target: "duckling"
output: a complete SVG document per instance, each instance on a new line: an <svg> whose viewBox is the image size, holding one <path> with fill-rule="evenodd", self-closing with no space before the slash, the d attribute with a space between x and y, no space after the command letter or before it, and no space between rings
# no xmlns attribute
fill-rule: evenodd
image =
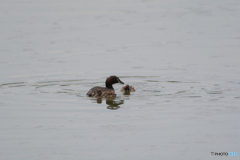
<svg viewBox="0 0 240 160"><path fill-rule="evenodd" d="M121 92L134 92L135 90L133 86L129 86L128 83L126 86L122 87Z"/></svg>
<svg viewBox="0 0 240 160"><path fill-rule="evenodd" d="M114 89L112 85L116 83L118 83L125 84L116 76L111 76L107 78L105 83L106 87L102 87L98 86L94 87L87 92L89 93L85 94L90 97L97 97L95 98L102 97L115 97L116 95Z"/></svg>

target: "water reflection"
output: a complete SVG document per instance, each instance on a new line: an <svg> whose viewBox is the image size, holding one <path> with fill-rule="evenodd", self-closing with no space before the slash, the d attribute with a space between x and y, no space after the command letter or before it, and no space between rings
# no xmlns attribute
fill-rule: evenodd
<svg viewBox="0 0 240 160"><path fill-rule="evenodd" d="M97 98L97 103L100 104L102 103L102 98Z"/></svg>
<svg viewBox="0 0 240 160"><path fill-rule="evenodd" d="M130 93L131 92L127 91L122 94L124 95L130 95Z"/></svg>
<svg viewBox="0 0 240 160"><path fill-rule="evenodd" d="M103 100L103 99L107 100L106 101L107 106L108 104L107 109L116 110L120 108L120 105L124 104L124 100L116 100L116 97L112 97L110 98L99 98L95 99L98 104L101 104Z"/></svg>
<svg viewBox="0 0 240 160"><path fill-rule="evenodd" d="M123 104L124 104L124 100L117 100L115 101L111 100L107 100L106 98L106 104L110 106L107 106L107 109L116 110L121 107L119 106Z"/></svg>

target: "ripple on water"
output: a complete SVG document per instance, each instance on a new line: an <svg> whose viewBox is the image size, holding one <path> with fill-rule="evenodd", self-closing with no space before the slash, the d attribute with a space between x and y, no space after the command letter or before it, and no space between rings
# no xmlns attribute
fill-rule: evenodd
<svg viewBox="0 0 240 160"><path fill-rule="evenodd" d="M25 82L17 82L13 83L9 83L1 84L0 87L4 86L17 87L26 86L24 85L18 85L20 84L27 83Z"/></svg>
<svg viewBox="0 0 240 160"><path fill-rule="evenodd" d="M210 94L222 94L224 92L220 91L208 91L205 93Z"/></svg>
<svg viewBox="0 0 240 160"><path fill-rule="evenodd" d="M170 102L179 101L183 102L185 97L189 102L192 99L197 99L201 101L216 101L221 99L225 99L229 98L231 93L232 98L239 99L240 97L235 93L240 90L234 86L230 87L232 84L236 85L236 82L225 82L228 84L224 86L224 83L221 83L209 85L210 84L206 82L190 81L171 80L166 80L159 76L120 76L126 84L132 85L136 90L136 92L129 94L124 94L120 92L121 85L115 85L114 88L118 98L113 100L98 99L90 100L90 103L94 101L99 104L106 104L114 109L119 108L119 106L124 104L124 101L120 100L127 100L132 99L146 102L146 104L148 100L156 101L153 103L160 103L166 101ZM93 79L70 79L68 80L57 80L49 81L49 80L37 82L25 82L5 83L0 85L1 88L7 92L11 91L12 93L19 92L16 88L20 88L30 94L55 94L55 95L59 94L62 96L66 95L70 96L74 95L80 98L84 98L87 100L86 94L89 89L90 88L96 85L104 86L104 79L101 81ZM223 94L224 92L224 96L216 96ZM212 89L212 85L216 87ZM118 104L115 106L113 105Z"/></svg>

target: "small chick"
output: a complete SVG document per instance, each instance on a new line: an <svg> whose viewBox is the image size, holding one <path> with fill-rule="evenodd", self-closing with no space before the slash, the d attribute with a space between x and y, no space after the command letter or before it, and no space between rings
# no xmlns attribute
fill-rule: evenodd
<svg viewBox="0 0 240 160"><path fill-rule="evenodd" d="M133 86L125 85L127 86L122 87L121 92L134 92L135 90Z"/></svg>

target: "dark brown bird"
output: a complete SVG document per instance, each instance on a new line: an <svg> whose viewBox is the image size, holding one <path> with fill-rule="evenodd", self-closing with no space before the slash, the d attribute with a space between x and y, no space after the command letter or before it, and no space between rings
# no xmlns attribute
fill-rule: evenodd
<svg viewBox="0 0 240 160"><path fill-rule="evenodd" d="M85 94L90 97L97 97L95 98L104 97L115 97L116 95L114 89L112 85L116 83L118 83L125 84L116 76L111 76L107 78L105 83L106 87L102 87L98 86L94 87L87 92L89 93Z"/></svg>

